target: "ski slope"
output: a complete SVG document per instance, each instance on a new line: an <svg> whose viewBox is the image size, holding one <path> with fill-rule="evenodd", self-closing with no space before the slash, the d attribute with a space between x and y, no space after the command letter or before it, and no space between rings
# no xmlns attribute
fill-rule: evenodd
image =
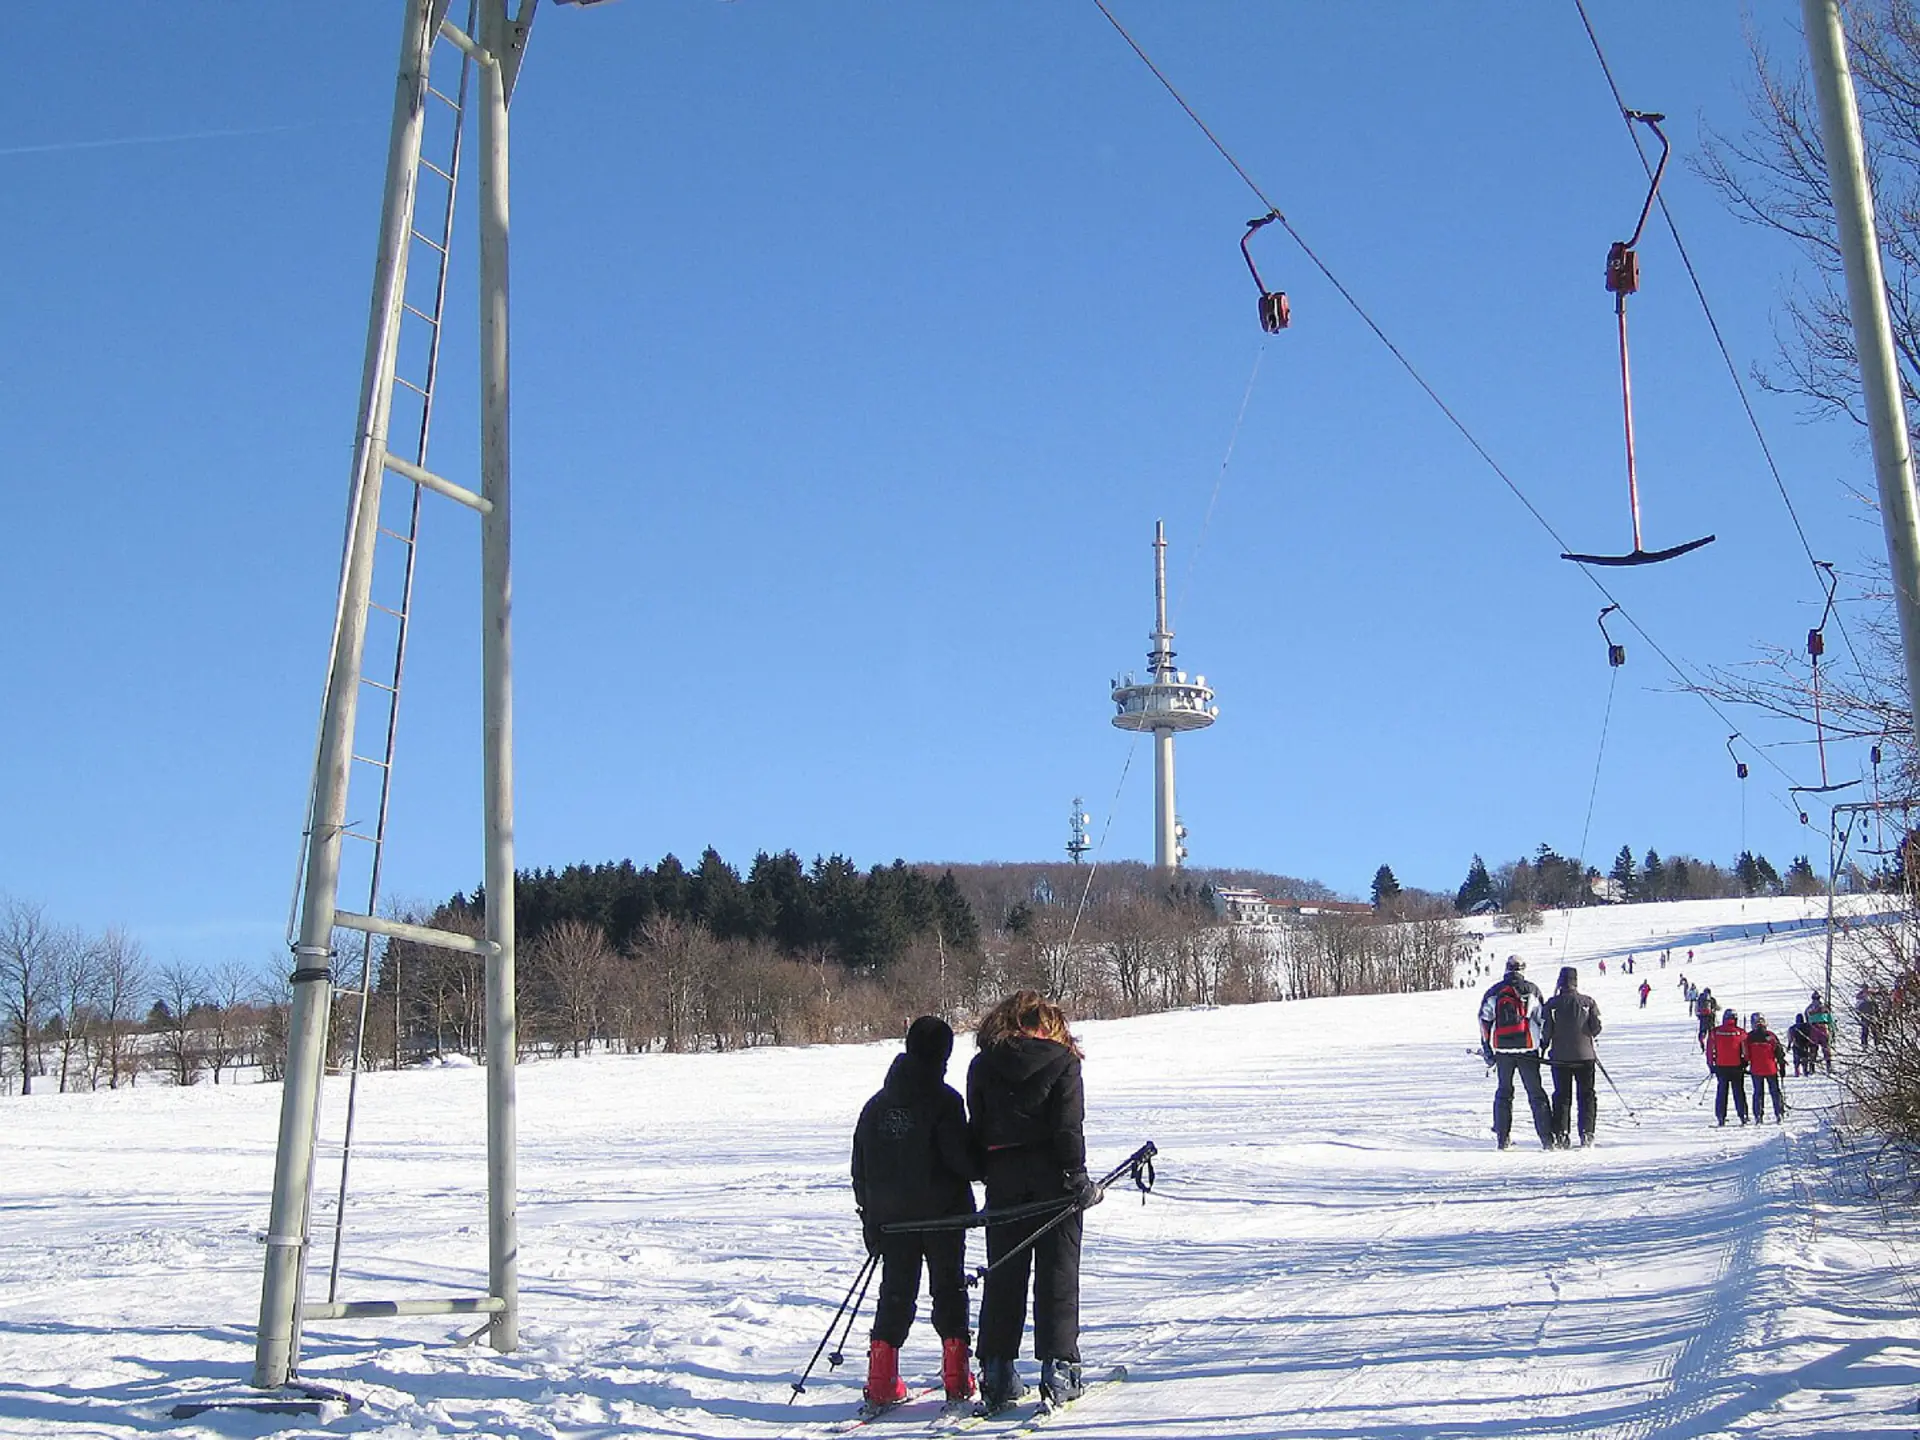
<svg viewBox="0 0 1920 1440"><path fill-rule="evenodd" d="M1822 1113L1837 1093L1828 1079L1790 1080L1784 1126L1713 1128L1680 972L1784 1031L1824 963L1820 929L1783 932L1824 902L1759 900L1621 907L1556 916L1526 937L1490 936L1490 960L1518 950L1545 989L1568 954L1603 1010L1602 1055L1640 1124L1602 1083L1598 1145L1569 1153L1532 1149L1521 1103L1514 1150L1497 1152L1488 1129L1492 1085L1475 1051L1474 1006L1490 975L1459 991L1194 1011L1084 1026L1089 1148L1097 1168L1151 1137L1161 1149L1159 1186L1147 1204L1119 1192L1087 1217L1084 1355L1130 1371L1044 1426L1058 1440L1182 1440L1186 1437L1912 1436L1920 1381L1920 1298L1904 1276L1920 1247L1907 1214L1885 1215L1838 1167ZM364 1398L364 1409L324 1422L226 1412L179 1424L163 1417L180 1398L236 1389L248 1374L279 1087L264 1085L18 1099L0 1105L0 1437L474 1436L579 1440L616 1436L821 1436L855 1404L863 1355L787 1397L861 1258L844 1171L850 1125L896 1049L893 1045L551 1061L521 1070L523 1351L453 1349L454 1321L389 1319L309 1327L303 1373ZM341 1299L484 1292L482 1073L447 1067L365 1079ZM902 1355L911 1379L935 1380L939 1353L923 1313ZM925 1429L898 1415L864 1431L881 1440ZM332 1200L316 1218L322 1271Z"/></svg>

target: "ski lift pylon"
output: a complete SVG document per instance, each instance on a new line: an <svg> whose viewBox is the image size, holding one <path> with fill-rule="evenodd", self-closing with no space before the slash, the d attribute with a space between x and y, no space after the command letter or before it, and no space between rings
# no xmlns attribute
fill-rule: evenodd
<svg viewBox="0 0 1920 1440"><path fill-rule="evenodd" d="M1626 110L1626 118L1646 124L1660 141L1662 148L1638 222L1629 240L1613 242L1606 260L1605 281L1607 290L1614 295L1618 334L1628 490L1632 528L1633 550L1621 555L1563 552L1562 558L1582 564L1616 567L1651 564L1671 560L1713 542L1717 536L1711 534L1670 548L1650 551L1643 547L1638 491L1625 300L1639 288L1637 246L1654 203L1670 152L1670 144L1660 126L1663 114Z"/></svg>
<svg viewBox="0 0 1920 1440"><path fill-rule="evenodd" d="M1258 312L1261 327L1269 334L1278 334L1290 325L1290 307L1285 292L1269 292L1264 285L1248 247L1250 240L1259 229L1281 218L1279 211L1271 211L1266 215L1250 220L1240 243L1242 254L1259 293Z"/></svg>

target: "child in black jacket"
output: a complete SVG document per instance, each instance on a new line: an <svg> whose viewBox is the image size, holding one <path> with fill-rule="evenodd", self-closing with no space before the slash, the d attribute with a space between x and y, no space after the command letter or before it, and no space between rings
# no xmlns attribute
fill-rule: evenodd
<svg viewBox="0 0 1920 1440"><path fill-rule="evenodd" d="M893 1061L882 1089L864 1106L855 1131L850 1170L868 1252L881 1258L881 1281L871 1338L865 1400L873 1408L905 1400L908 1391L899 1374L898 1355L915 1315L923 1263L928 1273L933 1325L942 1339L942 1378L949 1400L971 1398L969 1306L964 1277L964 1228L882 1232L887 1224L973 1214L975 1206L970 1182L980 1174L970 1148L962 1099L943 1079L954 1041L950 1026L936 1016L921 1016L909 1028L904 1053Z"/></svg>

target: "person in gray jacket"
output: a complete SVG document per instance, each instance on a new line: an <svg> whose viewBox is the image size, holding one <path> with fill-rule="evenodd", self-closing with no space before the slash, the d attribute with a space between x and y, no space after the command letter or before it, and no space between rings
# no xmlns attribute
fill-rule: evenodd
<svg viewBox="0 0 1920 1440"><path fill-rule="evenodd" d="M1577 1108L1579 1142L1583 1147L1593 1143L1597 1120L1597 1097L1595 1087L1597 1056L1594 1041L1603 1028L1596 1000L1578 991L1578 969L1569 965L1560 970L1555 994L1543 1007L1543 1049L1553 1071L1552 1124L1554 1147L1571 1148L1573 1111Z"/></svg>

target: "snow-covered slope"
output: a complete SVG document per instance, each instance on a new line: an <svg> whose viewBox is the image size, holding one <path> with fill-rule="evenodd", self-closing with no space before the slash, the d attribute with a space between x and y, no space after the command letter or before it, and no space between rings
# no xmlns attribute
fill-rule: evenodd
<svg viewBox="0 0 1920 1440"><path fill-rule="evenodd" d="M1826 1079L1791 1081L1785 1126L1713 1128L1679 973L1783 1028L1819 977L1825 944L1819 928L1788 930L1821 905L1781 900L1628 907L1558 916L1524 937L1489 937L1490 960L1518 950L1544 985L1569 956L1604 1010L1603 1055L1624 1100L1602 1085L1599 1145L1587 1152L1496 1151L1472 1015L1480 989L1198 1011L1084 1026L1090 1145L1097 1166L1151 1137L1161 1146L1160 1186L1146 1205L1119 1193L1088 1217L1085 1354L1130 1366L1129 1383L1100 1389L1046 1427L1060 1437L1911 1435L1920 1358L1911 1225L1839 1192L1819 1112L1835 1093ZM856 1400L854 1363L785 1401L860 1258L844 1174L849 1128L893 1046L553 1061L521 1071L524 1350L513 1357L451 1347L452 1321L388 1320L311 1327L304 1372L364 1396L366 1408L330 1424L224 1413L177 1425L160 1418L183 1395L236 1386L248 1372L278 1087L262 1085L6 1100L0 1110L0 1436L60 1436L773 1436L818 1434ZM452 1068L366 1079L341 1298L482 1292L485 1274L481 1074ZM931 1380L939 1354L923 1315L904 1352L912 1374ZM871 1433L912 1434L896 1417Z"/></svg>

